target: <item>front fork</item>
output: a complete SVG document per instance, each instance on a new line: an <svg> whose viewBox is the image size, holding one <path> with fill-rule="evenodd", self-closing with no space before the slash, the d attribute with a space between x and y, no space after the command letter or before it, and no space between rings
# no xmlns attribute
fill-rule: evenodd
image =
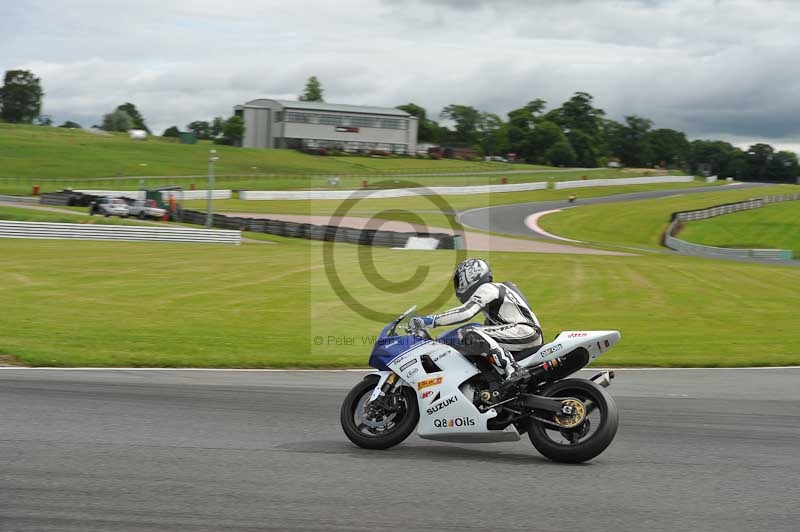
<svg viewBox="0 0 800 532"><path fill-rule="evenodd" d="M380 397L384 397L391 391L398 379L398 375L392 371L378 371L379 380L369 399L368 404L371 403Z"/></svg>

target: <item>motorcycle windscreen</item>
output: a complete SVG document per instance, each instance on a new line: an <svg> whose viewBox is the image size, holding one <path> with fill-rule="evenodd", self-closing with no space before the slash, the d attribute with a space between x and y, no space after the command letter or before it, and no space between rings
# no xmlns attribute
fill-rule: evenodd
<svg viewBox="0 0 800 532"><path fill-rule="evenodd" d="M383 337L377 339L372 351L369 361L369 365L374 368L381 371L391 371L387 364L418 343L427 341L423 339L415 336L389 336Z"/></svg>

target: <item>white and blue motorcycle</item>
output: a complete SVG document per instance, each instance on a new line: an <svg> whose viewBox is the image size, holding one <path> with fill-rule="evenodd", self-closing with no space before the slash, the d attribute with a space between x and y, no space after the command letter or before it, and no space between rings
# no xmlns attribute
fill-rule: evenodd
<svg viewBox="0 0 800 532"><path fill-rule="evenodd" d="M618 427L618 411L613 399L605 390L614 376L613 372L601 371L589 379L566 378L598 357L620 340L619 331L563 331L554 340L518 361L521 366L529 368L532 377L509 397L500 397L502 378L484 357L465 353L458 338L459 327L432 339L419 318L409 319L404 334L397 334L398 324L417 310L414 306L385 327L376 341L368 364L379 371L367 376L349 392L341 408L341 423L347 437L358 446L370 449L387 449L405 440L415 428L421 438L448 442L473 443L517 441L526 433L537 450L549 459L560 462L582 462L596 457L612 442Z"/></svg>

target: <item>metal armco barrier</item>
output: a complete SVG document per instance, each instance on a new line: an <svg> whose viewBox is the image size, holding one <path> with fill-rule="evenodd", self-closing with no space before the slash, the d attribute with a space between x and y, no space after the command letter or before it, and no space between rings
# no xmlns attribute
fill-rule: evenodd
<svg viewBox="0 0 800 532"><path fill-rule="evenodd" d="M58 239L99 240L149 242L214 243L239 245L241 241L241 233L237 231L207 230L165 227L141 227L110 225L7 221L0 221L0 238Z"/></svg>
<svg viewBox="0 0 800 532"><path fill-rule="evenodd" d="M213 227L238 229L287 237L300 238L322 241L330 241L384 247L404 247L409 238L414 237L436 238L439 242L438 249L455 249L455 241L452 235L440 233L403 233L399 232L352 228L328 225L317 225L279 220L232 217L215 214L213 218ZM189 210L182 210L182 222L201 225L205 224L206 214L202 212Z"/></svg>
<svg viewBox="0 0 800 532"><path fill-rule="evenodd" d="M323 199L343 200L353 198L375 199L434 195L444 196L449 195L462 195L515 192L548 189L548 181L526 183L454 187L440 186L414 188L345 190L332 191L327 190L283 191L240 191L239 200L300 200Z"/></svg>
<svg viewBox="0 0 800 532"><path fill-rule="evenodd" d="M694 176L646 176L644 177L597 179L554 182L554 189L561 189L580 188L602 186L614 186L636 184L682 183L694 182Z"/></svg>
<svg viewBox="0 0 800 532"><path fill-rule="evenodd" d="M39 198L33 198L21 196L16 196L0 195L0 202L20 203L33 204L40 204Z"/></svg>
<svg viewBox="0 0 800 532"><path fill-rule="evenodd" d="M800 200L800 194L784 194L752 199L740 202L719 205L692 211L683 211L672 213L670 223L663 237L664 246L683 253L701 256L767 260L778 261L793 260L793 250L771 249L747 249L725 248L696 244L684 241L673 236L680 227L681 222L706 219L726 214L763 207L766 204L787 201Z"/></svg>

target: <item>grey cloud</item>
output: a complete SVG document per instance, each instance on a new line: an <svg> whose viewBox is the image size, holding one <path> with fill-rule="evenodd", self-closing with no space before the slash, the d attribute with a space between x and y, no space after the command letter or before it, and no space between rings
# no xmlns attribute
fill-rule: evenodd
<svg viewBox="0 0 800 532"><path fill-rule="evenodd" d="M581 89L595 95L595 103L615 119L634 113L653 119L657 127L674 127L694 136L717 135L743 142L749 138L794 141L800 134L791 117L800 112L796 99L800 70L794 64L799 51L795 30L800 24L800 14L791 2L746 0L719 2L688 0L578 0L567 2L536 0L419 0L374 2L370 0L308 0L302 3L230 0L222 10L214 1L145 0L119 4L96 0L28 0L6 6L0 22L0 69L29 67L43 79L46 111L56 118L82 116L81 123L94 123L115 106L128 100L136 103L154 129L230 113L233 105L258 97L296 97L311 74L320 77L328 102L392 106L413 101L426 107L432 117L449 103L462 103L502 115L536 97L545 98L553 108Z"/></svg>

